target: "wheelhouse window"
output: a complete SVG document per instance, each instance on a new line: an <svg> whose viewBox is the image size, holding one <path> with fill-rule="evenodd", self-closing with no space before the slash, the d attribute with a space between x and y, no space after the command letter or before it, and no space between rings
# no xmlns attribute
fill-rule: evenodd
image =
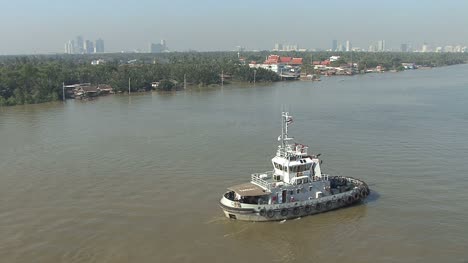
<svg viewBox="0 0 468 263"><path fill-rule="evenodd" d="M275 168L276 168L282 171L285 171L286 167L280 164L276 163L274 163Z"/></svg>
<svg viewBox="0 0 468 263"><path fill-rule="evenodd" d="M290 167L290 171L294 173L301 172L303 172L309 169L307 168L308 166L310 170L310 165L299 165L297 166L292 166Z"/></svg>

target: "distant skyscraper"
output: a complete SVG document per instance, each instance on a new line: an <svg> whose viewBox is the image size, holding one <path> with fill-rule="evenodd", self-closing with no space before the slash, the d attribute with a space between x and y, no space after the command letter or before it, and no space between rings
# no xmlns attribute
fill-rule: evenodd
<svg viewBox="0 0 468 263"><path fill-rule="evenodd" d="M84 53L87 54L92 54L94 51L94 45L92 41L87 40L83 43L85 43L84 48Z"/></svg>
<svg viewBox="0 0 468 263"><path fill-rule="evenodd" d="M385 44L385 40L379 40L377 44L377 51L382 52L386 50Z"/></svg>
<svg viewBox="0 0 468 263"><path fill-rule="evenodd" d="M343 45L340 44L342 43L338 44L338 47L334 50L337 51L341 51L342 48L343 50Z"/></svg>
<svg viewBox="0 0 468 263"><path fill-rule="evenodd" d="M75 53L81 54L84 53L84 44L83 37L81 36L77 36L76 39Z"/></svg>
<svg viewBox="0 0 468 263"><path fill-rule="evenodd" d="M149 48L148 48L150 53L155 53L168 52L169 50L166 43L166 40L161 40L160 43L156 44L152 43L149 43Z"/></svg>
<svg viewBox="0 0 468 263"><path fill-rule="evenodd" d="M349 40L347 40L346 43L346 50L347 52L352 51L352 46Z"/></svg>
<svg viewBox="0 0 468 263"><path fill-rule="evenodd" d="M429 52L429 47L427 43L424 43L422 47L421 53L422 52Z"/></svg>
<svg viewBox="0 0 468 263"><path fill-rule="evenodd" d="M338 45L338 41L336 40L332 40L332 51L337 51Z"/></svg>
<svg viewBox="0 0 468 263"><path fill-rule="evenodd" d="M65 53L68 54L73 54L75 53L74 40L71 40L66 43L65 44Z"/></svg>
<svg viewBox="0 0 468 263"><path fill-rule="evenodd" d="M283 49L283 45L279 43L276 43L275 46L274 50L278 51L282 51Z"/></svg>
<svg viewBox="0 0 468 263"><path fill-rule="evenodd" d="M104 53L104 41L101 39L99 39L95 41L95 48L94 52L97 53Z"/></svg>
<svg viewBox="0 0 468 263"><path fill-rule="evenodd" d="M149 48L150 53L161 53L163 50L162 46L163 45L159 44L150 43Z"/></svg>
<svg viewBox="0 0 468 263"><path fill-rule="evenodd" d="M406 43L402 43L404 44L401 44L400 49L401 52L408 52L408 45Z"/></svg>

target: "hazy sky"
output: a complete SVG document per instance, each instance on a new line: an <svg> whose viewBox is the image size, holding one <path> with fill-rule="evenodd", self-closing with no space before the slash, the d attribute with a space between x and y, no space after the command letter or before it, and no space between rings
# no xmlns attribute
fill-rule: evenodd
<svg viewBox="0 0 468 263"><path fill-rule="evenodd" d="M63 52L65 42L79 35L91 40L102 38L105 42L106 52L117 52L123 50L147 50L148 43L166 39L171 50L181 51L191 49L203 51L212 50L232 50L239 45L252 49L272 49L275 42L297 44L302 48L330 48L332 39L343 41L349 39L355 47L367 48L370 42L382 39L386 40L387 46L397 48L402 43L408 42L417 45L427 42L432 45L462 44L468 46L468 0L391 0L349 0L345 1L331 0L293 0L271 1L239 0L235 1L219 0L73 0L0 0L0 54L45 53Z"/></svg>

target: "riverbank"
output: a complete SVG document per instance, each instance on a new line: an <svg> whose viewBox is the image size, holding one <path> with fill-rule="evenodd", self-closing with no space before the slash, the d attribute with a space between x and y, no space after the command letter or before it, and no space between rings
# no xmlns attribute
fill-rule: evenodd
<svg viewBox="0 0 468 263"><path fill-rule="evenodd" d="M70 98L63 87L77 84L88 83L96 88L105 84L111 87L117 93L147 91L155 89L168 91L190 86L207 87L227 84L228 82L265 83L280 81L283 76L264 68L250 68L245 62L264 59L266 52L243 52L240 58L238 53L230 52L180 53L154 54L112 54L84 55L0 57L0 106L8 106L20 104L33 104ZM344 53L335 61L330 61L330 67L342 67L350 61L355 64L358 72L375 67L398 70L403 62L426 66L440 66L464 63L468 58L466 54L445 54L429 53L425 54L395 53L369 53L364 52L351 54ZM323 61L338 55L328 52L279 52L283 56L289 56L300 59L292 60L301 65L301 71L314 73L316 69L313 61ZM101 59L102 64L96 65L90 63L97 58ZM327 71L327 75L341 75L338 70L333 74ZM165 83L156 87L152 87L154 82ZM97 93L94 89L80 92Z"/></svg>

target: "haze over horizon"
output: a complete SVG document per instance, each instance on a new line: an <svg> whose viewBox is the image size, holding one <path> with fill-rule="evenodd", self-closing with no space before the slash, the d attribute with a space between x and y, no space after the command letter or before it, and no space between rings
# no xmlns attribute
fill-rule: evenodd
<svg viewBox="0 0 468 263"><path fill-rule="evenodd" d="M42 1L26 0L8 1L0 0L0 35L4 41L0 41L0 55L22 54L63 53L65 42L80 35L89 40L104 39L107 52L118 52L124 50L138 50L146 51L150 42L158 43L161 38L167 40L167 44L172 51L183 51L192 49L202 51L232 50L237 46L243 46L250 50L272 49L275 43L285 43L296 44L301 48L330 48L332 39L341 41L350 40L354 47L368 48L369 43L379 40L385 40L388 48L397 48L402 43L441 45L468 44L467 30L468 18L465 14L468 9L468 1L458 0L416 2L397 0L378 3L370 0L344 1L333 0L320 2L297 0L290 4L284 1L250 1L242 0L226 2L213 0L197 1L180 0L168 1L159 1L143 0L136 2L103 0L99 1L83 0L79 1L59 0Z"/></svg>

